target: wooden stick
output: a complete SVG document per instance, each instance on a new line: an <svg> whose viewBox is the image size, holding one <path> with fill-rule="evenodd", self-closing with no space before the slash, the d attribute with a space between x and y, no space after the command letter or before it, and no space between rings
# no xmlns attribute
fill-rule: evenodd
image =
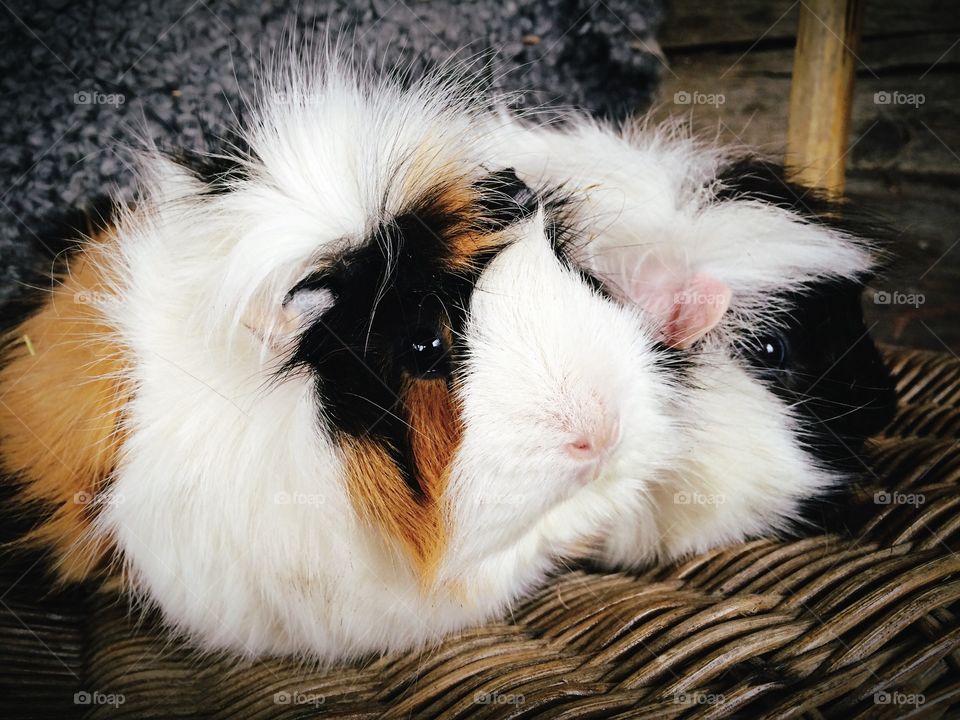
<svg viewBox="0 0 960 720"><path fill-rule="evenodd" d="M863 12L863 2L859 0L803 0L800 4L800 12L789 107L786 162L789 177L799 183L824 190L829 195L838 196L843 193L845 168L856 57Z"/></svg>

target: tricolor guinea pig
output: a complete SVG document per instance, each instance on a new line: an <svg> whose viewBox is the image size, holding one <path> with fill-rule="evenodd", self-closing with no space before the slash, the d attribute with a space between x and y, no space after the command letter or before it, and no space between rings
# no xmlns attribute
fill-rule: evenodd
<svg viewBox="0 0 960 720"><path fill-rule="evenodd" d="M556 560L596 535L619 507L643 505L648 483L675 461L679 446L671 388L683 380L674 353L646 330L637 310L607 296L563 254L565 230L558 202L541 202L508 168L491 163L481 106L454 85L431 79L403 89L390 80L373 80L331 61L267 88L251 123L242 132L246 149L200 162L149 152L143 160L141 197L72 251L65 269L7 336L0 382L0 457L22 507L45 511L22 544L46 548L62 581L105 580L158 609L170 627L203 648L247 655L294 654L321 661L414 647L501 614L554 570Z"/></svg>
<svg viewBox="0 0 960 720"><path fill-rule="evenodd" d="M663 344L686 350L686 382L682 385L684 446L662 485L654 485L649 513L639 524L627 509L599 553L614 565L636 564L707 548L761 532L829 519L824 512L850 472L864 470L858 454L866 437L882 429L893 415L893 385L865 326L860 301L864 285L881 262L882 250L861 229L852 209L790 183L779 166L698 140L677 122L653 127L640 120L617 127L572 115L556 126L531 126L501 113L488 120L500 154L531 187L565 193L570 242L566 251L571 263L600 279L604 290L623 303L640 308Z"/></svg>

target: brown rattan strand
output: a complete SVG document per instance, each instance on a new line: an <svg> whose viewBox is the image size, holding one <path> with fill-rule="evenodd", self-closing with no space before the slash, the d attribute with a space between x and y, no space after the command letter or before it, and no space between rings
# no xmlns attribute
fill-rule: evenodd
<svg viewBox="0 0 960 720"><path fill-rule="evenodd" d="M899 408L894 422L866 449L863 472L852 480L850 497L842 501L847 530L788 538L762 538L635 574L603 573L585 566L563 573L503 621L461 633L428 650L377 658L327 670L280 659L243 663L224 657L203 657L166 635L154 616L130 613L127 601L99 592L50 593L42 576L21 564L2 567L4 596L0 608L0 691L23 715L64 718L86 713L92 718L377 718L725 718L960 718L960 510L960 361L949 355L887 347L882 350L898 385ZM74 692L123 693L122 705L73 705Z"/></svg>

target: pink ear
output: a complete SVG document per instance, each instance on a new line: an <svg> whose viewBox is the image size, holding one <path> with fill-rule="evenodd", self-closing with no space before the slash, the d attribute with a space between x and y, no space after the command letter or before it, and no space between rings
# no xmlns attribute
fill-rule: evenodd
<svg viewBox="0 0 960 720"><path fill-rule="evenodd" d="M729 306L731 298L731 289L719 279L703 274L694 274L672 298L671 310L665 319L662 332L664 341L667 345L678 348L689 348L718 324Z"/></svg>
<svg viewBox="0 0 960 720"><path fill-rule="evenodd" d="M719 323L729 306L731 298L730 288L722 281L709 275L700 273L689 275L687 270L680 262L675 266L658 258L650 258L632 273L632 279L623 290L623 299L637 305L659 325L662 342L677 348L688 348L705 335Z"/></svg>
<svg viewBox="0 0 960 720"><path fill-rule="evenodd" d="M301 289L286 298L283 302L276 306L249 312L244 319L244 323L258 339L275 350L283 349L307 323L315 321L334 304L334 295L328 290Z"/></svg>

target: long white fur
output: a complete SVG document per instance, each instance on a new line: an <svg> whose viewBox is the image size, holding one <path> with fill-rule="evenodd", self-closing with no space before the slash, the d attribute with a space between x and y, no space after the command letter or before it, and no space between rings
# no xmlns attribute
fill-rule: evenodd
<svg viewBox="0 0 960 720"><path fill-rule="evenodd" d="M618 567L671 558L784 526L800 500L821 490L831 479L807 458L789 410L743 370L717 341L691 384L680 385L660 367L651 329L639 309L603 298L557 260L548 243L542 212L513 228L514 241L482 274L468 310L466 372L456 388L465 426L445 500L450 540L434 584L423 589L393 542L357 514L349 499L343 457L323 428L312 379L304 375L271 381L290 344L265 342L283 329L283 298L306 272L362 240L374 226L398 213L437 177L479 177L492 168L513 167L532 183L558 179L586 195L582 228L598 243L635 243L638 235L724 276L737 293L736 322L757 318L765 289L828 274L854 274L863 266L862 252L837 248L817 228L751 203L713 205L705 188L722 154L684 139L634 132L623 138L586 123L570 133L535 130L483 116L469 100L437 82L402 90L390 82L361 79L333 63L308 79L298 74L267 91L248 136L258 160L227 194L210 195L188 172L159 156L148 158L143 203L118 222L117 301L104 310L132 359L128 377L135 393L126 414L127 441L95 530L117 541L132 591L158 606L170 625L207 649L223 649L249 656L280 652L326 661L416 646L499 615L547 578L559 561L598 541L601 558ZM623 438L601 466L585 463L562 451L572 436L616 420ZM723 504L678 503L681 492L724 497ZM728 251L754 248L748 263Z"/></svg>
<svg viewBox="0 0 960 720"><path fill-rule="evenodd" d="M863 277L877 262L868 244L769 204L749 199L717 200L719 170L735 159L735 151L697 140L678 122L651 128L644 119L618 126L570 115L562 126L536 126L501 113L489 117L491 133L497 137L496 163L512 165L520 178L536 188L561 188L569 197L579 263L606 282L629 305L632 284L647 282L651 268L676 275L679 282L700 273L722 281L733 291L730 307L719 324L690 355L693 362L679 419L684 446L651 496L652 517L633 515L629 508L609 524L598 558L614 566L637 566L656 559L671 559L762 533L790 528L801 502L825 491L838 480L804 452L804 430L788 406L748 372L733 351L733 344L774 325L789 293L800 291L811 281Z"/></svg>
<svg viewBox="0 0 960 720"><path fill-rule="evenodd" d="M501 113L490 118L491 131L497 138L495 163L510 163L522 179L537 187L560 187L573 196L575 230L584 253L582 263L628 294L637 269L652 259L681 275L703 272L724 280L734 293L731 308L720 330L735 336L769 322L771 306L783 295L799 290L811 281L862 277L876 262L864 241L807 221L796 214L757 200L716 201L717 176L724 165L736 159L737 150L699 140L678 120L651 127L645 119L628 120L620 127L573 114L561 125L535 126Z"/></svg>

